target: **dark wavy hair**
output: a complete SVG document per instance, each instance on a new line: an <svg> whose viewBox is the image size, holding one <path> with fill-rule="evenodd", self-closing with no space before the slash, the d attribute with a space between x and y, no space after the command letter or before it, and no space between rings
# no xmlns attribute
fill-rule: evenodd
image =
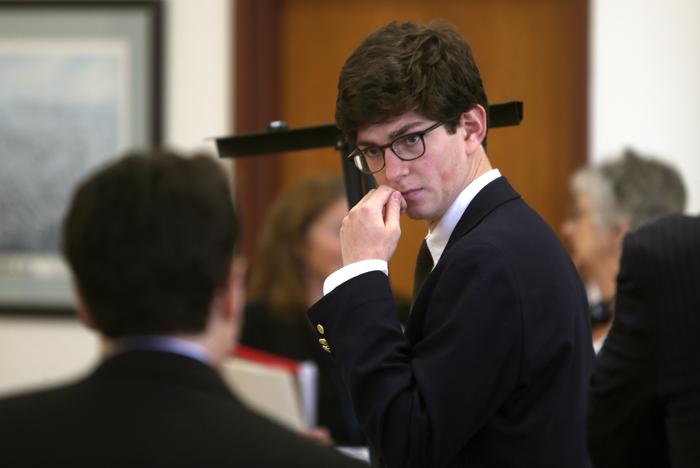
<svg viewBox="0 0 700 468"><path fill-rule="evenodd" d="M100 170L79 185L64 221L63 232L63 251L97 328L105 335L112 338L129 335L184 333L200 332L204 329L215 292L224 285L229 273L237 237L238 225L228 181L217 163L207 156L181 157L173 153L161 152L153 154L131 154Z"/></svg>
<svg viewBox="0 0 700 468"><path fill-rule="evenodd" d="M359 129L397 117L409 111L415 111L433 120L445 123L450 132L454 132L461 114L472 109L477 104L487 109L487 100L480 73L476 65L469 45L457 31L446 22L436 21L427 26L410 22L393 22L367 36L346 62L340 74L335 116L337 125L351 141L355 140Z"/></svg>

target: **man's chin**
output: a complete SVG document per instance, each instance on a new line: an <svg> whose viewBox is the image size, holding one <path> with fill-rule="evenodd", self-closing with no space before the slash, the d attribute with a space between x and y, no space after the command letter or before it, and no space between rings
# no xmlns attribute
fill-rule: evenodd
<svg viewBox="0 0 700 468"><path fill-rule="evenodd" d="M409 217L410 219L417 220L423 220L428 219L423 211L419 209L419 207L409 205L402 213Z"/></svg>

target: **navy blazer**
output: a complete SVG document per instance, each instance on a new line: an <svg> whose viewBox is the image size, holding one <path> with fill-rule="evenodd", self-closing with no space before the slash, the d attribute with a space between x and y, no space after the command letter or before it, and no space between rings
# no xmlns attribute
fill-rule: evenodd
<svg viewBox="0 0 700 468"><path fill-rule="evenodd" d="M626 237L617 282L616 304L613 325L599 354L598 363L591 379L588 437L591 458L597 468L635 468L700 467L700 218L676 215L645 226Z"/></svg>
<svg viewBox="0 0 700 468"><path fill-rule="evenodd" d="M489 184L473 199L453 232L445 250L417 297L404 335L397 320L388 279L382 272L369 272L340 285L314 305L308 312L350 391L358 417L374 448L378 450L384 463L391 467L482 467L573 468L586 466L585 443L585 403L588 379L593 357L586 294L568 254L547 224L517 194L502 176Z"/></svg>
<svg viewBox="0 0 700 468"><path fill-rule="evenodd" d="M362 467L363 464L282 428L251 411L237 400L214 370L201 362L173 353L153 351L130 351L108 359L90 375L70 385L0 400L0 467L68 466L75 467L117 467L138 466L161 467L308 467L315 466Z"/></svg>

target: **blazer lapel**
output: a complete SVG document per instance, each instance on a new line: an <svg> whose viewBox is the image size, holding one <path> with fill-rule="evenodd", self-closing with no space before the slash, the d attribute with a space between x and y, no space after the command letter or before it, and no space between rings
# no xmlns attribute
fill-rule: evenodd
<svg viewBox="0 0 700 468"><path fill-rule="evenodd" d="M443 256L457 240L465 235L473 229L490 213L503 204L521 197L510 184L505 177L500 177L487 185L479 192L469 205L465 211L450 237L444 251Z"/></svg>
<svg viewBox="0 0 700 468"><path fill-rule="evenodd" d="M436 268L442 263L447 256L446 254L454 243L473 229L487 216L497 208L510 201L521 198L504 177L500 177L487 185L480 191L468 206L451 235ZM428 277L422 289L414 299L414 302L405 332L411 342L415 343L421 338L425 316L426 301L428 297L423 295L423 291L430 281L432 272Z"/></svg>

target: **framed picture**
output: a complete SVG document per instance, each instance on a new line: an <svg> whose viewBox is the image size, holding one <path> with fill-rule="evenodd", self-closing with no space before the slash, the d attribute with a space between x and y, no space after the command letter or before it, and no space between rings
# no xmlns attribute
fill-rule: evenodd
<svg viewBox="0 0 700 468"><path fill-rule="evenodd" d="M127 150L157 146L161 137L161 6L159 1L0 1L0 312L72 312L73 302L68 271L60 256L61 222L75 186L88 173Z"/></svg>

